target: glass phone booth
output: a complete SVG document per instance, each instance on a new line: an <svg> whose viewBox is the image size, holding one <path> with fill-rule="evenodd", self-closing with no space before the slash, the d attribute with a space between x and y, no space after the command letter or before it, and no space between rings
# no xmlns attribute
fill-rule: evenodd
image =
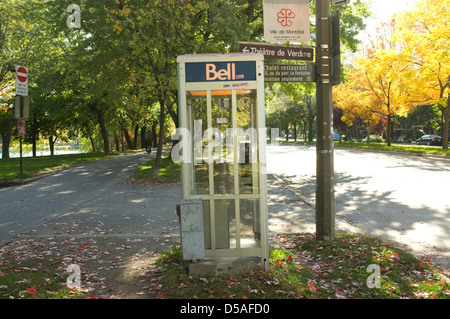
<svg viewBox="0 0 450 319"><path fill-rule="evenodd" d="M180 140L182 200L187 204L195 202L202 207L196 210L202 218L185 218L190 224L181 225L182 231L196 232L198 236L182 236L182 245L196 246L197 252L190 256L183 248L183 259L202 258L261 256L261 267L269 269L268 243L265 146L266 142L264 96L264 78L263 55L238 53L235 54L204 54L179 56L178 60ZM204 241L198 246L200 240Z"/></svg>

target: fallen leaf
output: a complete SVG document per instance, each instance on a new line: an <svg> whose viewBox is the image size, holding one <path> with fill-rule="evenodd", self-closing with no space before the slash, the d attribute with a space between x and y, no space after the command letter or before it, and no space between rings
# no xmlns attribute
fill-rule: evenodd
<svg viewBox="0 0 450 319"><path fill-rule="evenodd" d="M27 293L31 295L36 295L37 293L37 291L34 286L26 290Z"/></svg>

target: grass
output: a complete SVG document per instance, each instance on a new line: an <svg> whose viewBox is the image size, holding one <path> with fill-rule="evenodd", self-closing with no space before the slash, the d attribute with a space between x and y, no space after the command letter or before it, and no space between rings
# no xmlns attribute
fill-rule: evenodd
<svg viewBox="0 0 450 319"><path fill-rule="evenodd" d="M378 238L354 234L341 234L331 241L317 241L312 234L303 234L278 235L279 244L272 244L271 255L271 269L267 272L260 268L247 270L234 274L220 274L214 277L207 276L201 277L188 276L180 264L181 254L180 246L176 245L160 258L160 265L165 276L159 280L158 293L159 298L237 299L241 298L272 299L431 299L450 299L450 290L447 282L442 279L436 269L427 261L416 259L413 255ZM378 280L376 276L379 270L380 276Z"/></svg>
<svg viewBox="0 0 450 319"><path fill-rule="evenodd" d="M297 234L278 235L271 239L270 262L270 271L265 271L261 268L254 268L232 273L223 273L216 276L189 276L181 262L182 256L181 247L179 242L160 255L153 267L149 267L146 273L139 273L138 277L134 276L129 285L145 285L142 289L148 299L162 298L169 299L436 299L450 299L450 287L430 261L417 259L409 253L379 238L355 234L338 234L333 241L317 241L312 233L295 233ZM53 257L45 254L46 247L37 241L22 242L16 244L14 249L2 251L0 262L0 299L89 299L93 298L86 289L79 291L67 287L68 272L63 264L63 257ZM81 279L82 288L86 285L89 275L82 272ZM120 276L107 279L109 284L116 279L123 285ZM381 277L376 277L377 268Z"/></svg>
<svg viewBox="0 0 450 319"><path fill-rule="evenodd" d="M166 183L170 183L179 181L180 171L180 164L173 162L171 158L170 154L162 155L158 177L154 179L152 175L155 164L155 160L152 160L145 163L137 168L130 177L129 181L134 184L143 184Z"/></svg>
<svg viewBox="0 0 450 319"><path fill-rule="evenodd" d="M73 299L84 298L83 293L79 292L75 289L68 288L66 284L67 275L59 266L60 262L41 258L31 258L24 260L13 260L7 261L4 258L0 263L0 299Z"/></svg>
<svg viewBox="0 0 450 319"><path fill-rule="evenodd" d="M338 147L356 148L365 149L369 149L387 151L400 152L404 152L420 154L437 155L450 155L450 149L442 149L442 147L427 146L413 145L407 145L393 144L390 146L388 146L384 143L368 143L360 142L362 143L352 142L348 142L344 141L340 143L335 141L335 146Z"/></svg>
<svg viewBox="0 0 450 319"><path fill-rule="evenodd" d="M106 157L101 153L82 153L80 154L73 154L49 156L25 157L22 160L23 173L20 176L20 159L16 158L0 159L0 180L12 180L20 178L27 178L32 177L40 173L47 172L56 169L78 164L89 161L100 159Z"/></svg>
<svg viewBox="0 0 450 319"><path fill-rule="evenodd" d="M351 148L362 149L375 150L397 152L403 152L419 154L438 155L443 155L450 156L450 149L445 150L440 147L431 146L409 145L392 144L391 146L387 146L386 143L381 143L373 142L369 143L361 142L351 142L345 141L339 142L335 141L334 144L335 147ZM300 141L280 141L280 144L284 144L309 145L316 145L316 142Z"/></svg>

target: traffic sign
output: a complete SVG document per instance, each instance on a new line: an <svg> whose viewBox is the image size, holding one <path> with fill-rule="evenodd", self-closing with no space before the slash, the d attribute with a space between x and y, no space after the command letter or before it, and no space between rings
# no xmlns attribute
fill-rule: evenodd
<svg viewBox="0 0 450 319"><path fill-rule="evenodd" d="M311 64L307 65L303 65L273 64L264 64L264 81L267 82L315 82L315 67Z"/></svg>
<svg viewBox="0 0 450 319"><path fill-rule="evenodd" d="M24 118L20 118L17 124L17 128L20 135L20 136L24 136L26 131L26 123Z"/></svg>
<svg viewBox="0 0 450 319"><path fill-rule="evenodd" d="M289 46L269 45L262 43L250 43L240 42L239 51L245 53L256 53L263 54L265 59L275 59L292 60L313 61L314 57L314 50L312 47L298 46Z"/></svg>
<svg viewBox="0 0 450 319"><path fill-rule="evenodd" d="M15 117L18 118L28 118L29 116L29 97L27 96L21 96L17 95L15 98Z"/></svg>
<svg viewBox="0 0 450 319"><path fill-rule="evenodd" d="M16 66L16 95L18 95L27 96L28 94L28 68L27 68L23 66Z"/></svg>

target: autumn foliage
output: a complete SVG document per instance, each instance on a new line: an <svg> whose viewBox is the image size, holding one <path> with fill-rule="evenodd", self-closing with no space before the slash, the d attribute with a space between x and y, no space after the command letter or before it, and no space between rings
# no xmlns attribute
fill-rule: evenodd
<svg viewBox="0 0 450 319"><path fill-rule="evenodd" d="M380 26L376 36L360 57L356 59L350 72L350 76L347 82L336 88L334 98L336 105L344 111L343 119L349 126L358 117L363 120L369 129L373 129L383 118L387 124L387 144L391 145L392 122L395 115L404 116L414 110L416 106L423 104L439 105L444 121L444 148L448 147L449 110L450 80L450 33L449 12L450 2L446 0L419 0L414 9L393 17L390 23L385 23Z"/></svg>

